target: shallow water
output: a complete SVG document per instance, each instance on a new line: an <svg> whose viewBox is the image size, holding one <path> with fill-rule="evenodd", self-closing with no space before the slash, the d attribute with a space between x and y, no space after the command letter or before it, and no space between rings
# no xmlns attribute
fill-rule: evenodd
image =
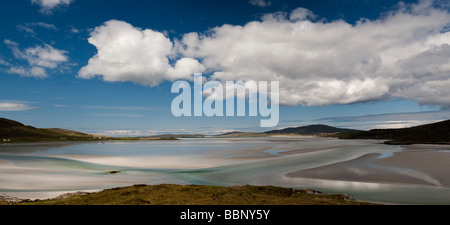
<svg viewBox="0 0 450 225"><path fill-rule="evenodd" d="M54 197L65 192L81 190L95 190L137 184L158 184L165 183L188 184L206 184L228 186L249 184L258 185L271 185L314 189L330 193L346 193L359 200L388 203L411 204L450 204L450 188L428 185L406 184L396 184L381 182L364 182L286 177L287 173L304 169L313 168L356 159L367 154L376 153L378 159L391 157L397 152L404 151L398 146L383 145L371 140L341 140L326 138L292 137L264 137L262 138L202 138L184 139L177 141L123 141L80 143L36 144L18 144L0 145L0 192L8 195L33 199ZM121 171L116 174L111 174L107 171Z"/></svg>

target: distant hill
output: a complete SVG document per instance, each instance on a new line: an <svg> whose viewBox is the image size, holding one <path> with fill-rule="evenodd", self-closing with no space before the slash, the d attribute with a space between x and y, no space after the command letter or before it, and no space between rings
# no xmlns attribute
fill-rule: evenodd
<svg viewBox="0 0 450 225"><path fill-rule="evenodd" d="M139 138L161 138L159 139L166 138L200 138L205 137L205 135L199 134L163 134L161 135L157 135L141 137Z"/></svg>
<svg viewBox="0 0 450 225"><path fill-rule="evenodd" d="M16 121L3 118L0 118L0 143L13 143L36 142L43 142L66 141L95 141L102 140L100 141L111 140L178 140L177 135L164 135L152 137L111 137L99 135L88 134L76 131L58 128L36 128L31 126L27 126L21 123ZM179 135L185 137L205 137L202 135Z"/></svg>
<svg viewBox="0 0 450 225"><path fill-rule="evenodd" d="M327 134L344 133L355 132L359 132L359 130L348 129L344 128L339 128L326 125L318 124L317 125L313 125L297 127L292 127L279 130L273 130L265 132L263 133L272 135L277 134L289 134L308 135L314 135Z"/></svg>
<svg viewBox="0 0 450 225"><path fill-rule="evenodd" d="M220 137L224 138L229 137L229 138L236 137L255 137L268 136L268 135L263 133L247 132L234 131L232 132L225 133L223 134L216 135L213 137Z"/></svg>
<svg viewBox="0 0 450 225"><path fill-rule="evenodd" d="M314 135L335 137L343 139L370 139L387 140L385 144L416 144L420 143L427 144L450 144L450 120L443 121L414 127L397 129L377 129L366 131L334 127L320 124L298 127L293 127L277 130L267 131L263 133L243 132L236 131L212 136L197 134L170 134L147 137L116 138L103 136L98 136L75 131L56 128L49 128L47 129L28 126L16 121L3 118L0 118L0 143L36 142L57 141L74 141L111 140L176 140L180 138L226 137L259 137L275 135L288 135L292 134L299 135Z"/></svg>
<svg viewBox="0 0 450 225"><path fill-rule="evenodd" d="M352 133L344 134L340 134L340 138L349 139L376 139L389 140L385 142L388 144L419 144L417 143L426 144L450 144L450 120L445 120L447 121L443 121L424 125L407 128L395 129L376 129L368 131L364 131Z"/></svg>
<svg viewBox="0 0 450 225"><path fill-rule="evenodd" d="M89 140L98 139L91 135L75 131L61 129L57 128L47 129L36 128L31 126L27 126L21 123L16 121L3 118L0 118L0 142L31 142L54 141L64 141L85 140Z"/></svg>

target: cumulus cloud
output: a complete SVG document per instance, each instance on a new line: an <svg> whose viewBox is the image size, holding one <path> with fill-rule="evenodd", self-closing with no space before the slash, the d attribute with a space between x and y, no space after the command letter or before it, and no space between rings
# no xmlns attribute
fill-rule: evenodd
<svg viewBox="0 0 450 225"><path fill-rule="evenodd" d="M35 77L40 78L44 78L48 77L47 69L55 69L63 63L68 61L67 52L63 50L58 50L47 44L41 46L37 46L24 49L23 50L19 48L19 44L11 40L5 39L4 44L8 46L11 50L13 54L16 59L24 60L28 62L28 66L16 66L9 64L9 68L7 71L10 73L18 74L22 76Z"/></svg>
<svg viewBox="0 0 450 225"><path fill-rule="evenodd" d="M188 33L180 40L176 40L176 48L183 56L200 59L209 72L214 73L211 78L223 81L232 80L280 80L280 102L285 105L321 105L344 104L376 100L393 97L401 97L416 100L423 104L437 104L446 107L450 106L450 61L450 13L436 2L423 0L415 4L399 4L396 9L385 13L376 20L362 19L353 24L340 20L333 21L317 20L315 15L307 9L299 8L289 13L276 13L263 16L261 20L250 22L244 25L224 25L213 28L203 33Z"/></svg>
<svg viewBox="0 0 450 225"><path fill-rule="evenodd" d="M31 0L32 3L35 4L39 5L41 7L40 12L44 14L51 14L53 11L54 10L59 7L66 6L70 5L73 1L74 0Z"/></svg>
<svg viewBox="0 0 450 225"><path fill-rule="evenodd" d="M299 20L303 20L311 18L312 19L316 18L316 15L311 11L307 9L303 8L297 8L290 13L289 18L292 21Z"/></svg>
<svg viewBox="0 0 450 225"><path fill-rule="evenodd" d="M280 105L304 105L313 106L354 103L399 97L415 100L422 104L439 105L445 108L450 107L450 91L447 87L450 83L450 12L439 1L423 0L413 4L399 3L395 9L384 13L377 20L362 19L352 24L342 20L329 21L318 18L311 10L298 8L290 12L278 12L262 16L260 20L250 22L244 25L222 25L201 33L195 32L185 34L180 40L172 40L162 33L154 30L137 28L123 21L111 20L96 28L90 35L89 42L97 48L97 52L79 72L78 77L88 79L98 76L109 82L127 81L150 86L155 86L166 80L192 79L192 74L207 71L211 79L221 81L280 81Z"/></svg>
<svg viewBox="0 0 450 225"><path fill-rule="evenodd" d="M104 81L114 82L127 81L150 86L155 86L165 80L187 79L191 79L193 73L201 72L205 69L197 60L190 58L182 58L175 62L173 67L169 58L173 56L173 44L171 40L162 33L148 29L143 30L123 21L111 20L98 27L90 34L89 43L93 45L97 48L97 54L89 60L88 64L79 71L78 77L88 79L98 76L102 77Z"/></svg>

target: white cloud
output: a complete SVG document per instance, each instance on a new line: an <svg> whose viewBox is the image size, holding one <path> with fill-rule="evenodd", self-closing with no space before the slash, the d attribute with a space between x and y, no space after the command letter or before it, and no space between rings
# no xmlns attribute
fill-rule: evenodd
<svg viewBox="0 0 450 225"><path fill-rule="evenodd" d="M117 137L138 136L145 136L154 134L150 132L149 132L134 130L111 130L109 131L105 131L97 133L94 134L101 135Z"/></svg>
<svg viewBox="0 0 450 225"><path fill-rule="evenodd" d="M2 101L4 102L0 102L0 111L24 111L28 110L36 108L24 103L18 102L6 102Z"/></svg>
<svg viewBox="0 0 450 225"><path fill-rule="evenodd" d="M47 72L43 68L39 67L21 67L11 66L7 71L8 73L17 74L22 75L20 76L28 77L43 78L47 78L48 76Z"/></svg>
<svg viewBox="0 0 450 225"><path fill-rule="evenodd" d="M11 40L5 39L4 42L12 51L15 58L25 60L28 62L29 67L19 66L14 66L10 64L10 67L7 71L10 73L14 73L23 76L35 77L40 78L46 78L48 75L46 69L55 69L63 63L68 61L67 52L63 50L58 50L47 44L40 46L31 47L23 50L19 49L19 44Z"/></svg>
<svg viewBox="0 0 450 225"><path fill-rule="evenodd" d="M67 53L66 51L54 49L52 46L46 44L43 46L37 46L33 48L30 48L26 49L23 55L19 55L19 57L22 57L28 61L30 65L35 65L40 66L46 68L52 68L52 69L57 67L59 63L66 62L67 58L65 54Z"/></svg>
<svg viewBox="0 0 450 225"><path fill-rule="evenodd" d="M335 117L325 118L319 119L315 121L310 121L313 123L324 123L339 127L347 127L357 129L367 130L381 128L383 129L388 128L400 128L409 127L441 121L446 120L450 117L450 111L446 110L434 111L409 112L405 112L384 114L375 114L358 116L342 117Z"/></svg>
<svg viewBox="0 0 450 225"><path fill-rule="evenodd" d="M173 56L173 44L170 39L162 33L148 29L144 29L137 28L126 22L115 20L111 20L98 27L96 27L88 41L97 48L97 54L89 60L88 64L79 71L78 77L88 79L90 79L98 75L102 77L104 81L114 82L127 81L150 86L155 86L165 80L186 79L191 77L193 73L203 72L204 68L197 60L189 58L183 58L177 61L173 67L172 67L168 58Z"/></svg>
<svg viewBox="0 0 450 225"><path fill-rule="evenodd" d="M78 34L82 31L81 30L76 28L72 26L70 30L71 33L74 34Z"/></svg>
<svg viewBox="0 0 450 225"><path fill-rule="evenodd" d="M374 129L392 129L405 128L417 126L429 123L427 120L427 122L421 121L417 121L411 120L403 121L399 120L401 121L384 121L382 122L384 123L375 125Z"/></svg>
<svg viewBox="0 0 450 225"><path fill-rule="evenodd" d="M320 105L343 104L376 100L392 97L401 97L416 100L423 104L437 104L446 107L450 106L450 32L447 31L450 24L450 13L445 9L440 9L435 2L425 0L415 4L399 4L398 8L385 14L376 20L362 19L353 25L341 20L328 22L324 20L310 21L316 16L308 10L300 8L289 13L276 13L263 16L261 21L253 21L243 25L225 25L213 28L204 33L188 33L180 40L176 41L176 49L185 57L200 59L207 70L214 73L212 78L223 81L232 80L280 80L280 102L285 105Z"/></svg>
<svg viewBox="0 0 450 225"><path fill-rule="evenodd" d="M35 32L33 29L25 25L19 24L21 25L18 25L16 26L18 30L27 32L28 33L34 34Z"/></svg>
<svg viewBox="0 0 450 225"><path fill-rule="evenodd" d="M16 47L18 47L18 43L10 40L8 39L4 39L4 44L5 44L11 47L11 48Z"/></svg>
<svg viewBox="0 0 450 225"><path fill-rule="evenodd" d="M310 18L316 18L316 15L311 11L307 9L303 8L298 8L294 10L293 10L289 16L289 18L291 21L300 20L304 20Z"/></svg>
<svg viewBox="0 0 450 225"><path fill-rule="evenodd" d="M55 25L42 22L35 22L27 24L30 26L41 27L42 27L46 29L57 31L58 30Z"/></svg>
<svg viewBox="0 0 450 225"><path fill-rule="evenodd" d="M2 59L0 59L0 65L9 66L10 66L12 65L8 62Z"/></svg>
<svg viewBox="0 0 450 225"><path fill-rule="evenodd" d="M143 130L110 130L108 131L104 131L95 133L95 134L100 135L118 137L140 137L156 135L166 133L163 131Z"/></svg>
<svg viewBox="0 0 450 225"><path fill-rule="evenodd" d="M183 58L179 60L178 60L173 68L170 68L168 72L167 73L169 80L185 79L187 78L192 79L192 74L202 72L205 70L205 67L196 60L191 58Z"/></svg>
<svg viewBox="0 0 450 225"><path fill-rule="evenodd" d="M266 7L271 5L271 2L266 0L249 0L249 3L252 5L260 7Z"/></svg>
<svg viewBox="0 0 450 225"><path fill-rule="evenodd" d="M21 24L16 26L18 30L24 31L28 33L34 34L35 32L34 28L39 27L49 30L57 31L58 30L55 25L42 22L32 22L34 23L29 23Z"/></svg>
<svg viewBox="0 0 450 225"><path fill-rule="evenodd" d="M53 10L57 8L62 6L66 6L70 5L73 1L74 0L31 0L32 3L35 4L39 5L41 7L40 12L44 14L51 14Z"/></svg>

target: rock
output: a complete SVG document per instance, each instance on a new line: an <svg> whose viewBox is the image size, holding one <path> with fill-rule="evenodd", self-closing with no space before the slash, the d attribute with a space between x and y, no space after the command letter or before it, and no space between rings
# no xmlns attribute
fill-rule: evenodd
<svg viewBox="0 0 450 225"><path fill-rule="evenodd" d="M310 189L303 188L300 190L307 194L316 195L323 195L323 193L319 191L312 190ZM343 193L345 194L340 194L341 198L346 201L355 202L356 202L356 199L352 197L347 194Z"/></svg>
<svg viewBox="0 0 450 225"><path fill-rule="evenodd" d="M355 202L356 200L356 199L352 197L347 194L342 194L343 199L346 201Z"/></svg>
<svg viewBox="0 0 450 225"><path fill-rule="evenodd" d="M62 200L60 199L65 199L73 196L77 196L88 195L91 193L78 191L77 192L71 193L66 193L58 196L54 199Z"/></svg>
<svg viewBox="0 0 450 225"><path fill-rule="evenodd" d="M301 190L305 192L306 194L317 195L322 195L323 193L319 191L312 190L310 189L302 188Z"/></svg>
<svg viewBox="0 0 450 225"><path fill-rule="evenodd" d="M0 201L3 201L8 203L11 204L23 203L32 202L32 200L28 199L23 199L15 197L8 196L4 194L0 195Z"/></svg>

